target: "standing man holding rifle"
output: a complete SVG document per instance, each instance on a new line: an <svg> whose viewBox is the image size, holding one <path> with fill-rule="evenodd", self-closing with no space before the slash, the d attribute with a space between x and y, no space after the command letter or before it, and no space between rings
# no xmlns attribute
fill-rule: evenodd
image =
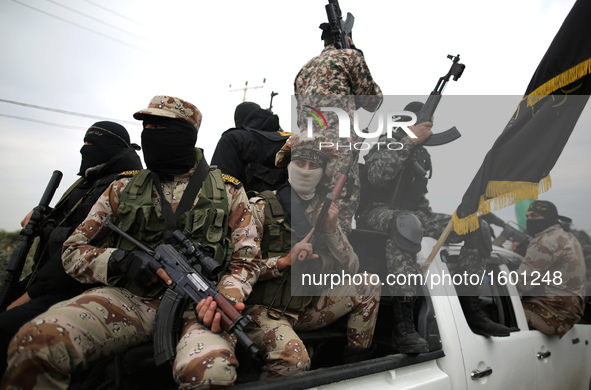
<svg viewBox="0 0 591 390"><path fill-rule="evenodd" d="M373 78L364 57L363 52L354 46L351 36L354 18L349 12L344 20L337 0L329 0L329 4L325 5L328 22L320 25L322 32L321 38L324 42L324 48L320 54L310 60L301 68L294 81L294 90L298 106L298 125L302 133L307 132L309 113L324 107L333 107L343 110L352 118L354 111L361 107L369 111L376 111L381 102L382 91ZM335 112L321 111L327 121L323 122L310 122L313 127L313 134L326 136L330 142L348 145L338 149L339 159L332 175L320 183L334 189L339 176L347 170L352 160L357 160L357 152L353 145L361 139L353 132L353 120L350 129L345 129L350 136L346 138L339 137L339 121ZM350 234L354 214L359 204L360 188L358 168L356 164L350 170L348 183L337 202L340 210L339 221L346 234Z"/></svg>
<svg viewBox="0 0 591 390"><path fill-rule="evenodd" d="M132 178L114 181L92 208L88 216L64 244L63 267L74 278L85 283L100 283L106 286L93 289L60 304L23 326L9 347L8 367L1 388L19 387L39 389L68 387L73 372L106 357L113 356L142 343L152 340L155 320L163 294L178 281L166 272L159 260L119 234L107 235L110 229L100 229L109 214L117 226L151 248L173 246L175 232L186 230L193 242L200 243L204 253L214 259L222 266L218 286L221 295L241 310L259 274L258 259L260 252L256 228L245 192L239 182L209 167L201 150L195 147L202 114L193 104L171 96L155 96L150 102L148 108L135 113L133 117L143 121L142 146L147 168ZM236 340L231 334L222 331L221 318L216 300L208 298L184 311L179 341L172 362L174 379L182 388L207 388L232 384L236 379L237 360L234 351Z"/></svg>
<svg viewBox="0 0 591 390"><path fill-rule="evenodd" d="M296 332L310 332L328 325L347 315L347 345L344 350L344 363L351 363L370 358L372 352L371 345L379 306L381 285L368 283L356 285L344 283L336 286L317 286L303 285L301 276L312 274L318 276L328 274L345 275L355 275L359 268L359 261L340 225L338 217L340 211L334 202L338 198L347 179L347 175L341 175L338 186L331 192L319 183L322 177L330 174L335 166L338 156L332 148L320 148L321 142L326 142L326 138L321 136L309 138L302 134L291 136L287 144L278 154L277 164L281 166L288 165L288 184L275 191L266 191L251 199L251 203L255 204L254 212L262 215L255 220L265 222L259 228L262 234L261 245L262 257L260 278L247 302L245 313L251 315L254 323L247 328L250 335L264 353L265 363L261 378L288 376L310 368L310 357L303 343Z"/></svg>

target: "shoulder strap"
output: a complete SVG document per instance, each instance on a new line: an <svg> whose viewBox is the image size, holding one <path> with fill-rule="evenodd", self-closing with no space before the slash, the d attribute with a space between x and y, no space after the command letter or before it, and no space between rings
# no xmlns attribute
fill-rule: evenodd
<svg viewBox="0 0 591 390"><path fill-rule="evenodd" d="M161 200L162 212L165 222L165 230L163 234L164 242L168 242L173 233L178 227L178 218L185 212L190 210L197 195L209 171L209 166L204 156L200 161L194 174L192 175L179 203L176 210L173 213L172 206L164 197L162 192L162 188L159 176L152 171L151 175Z"/></svg>

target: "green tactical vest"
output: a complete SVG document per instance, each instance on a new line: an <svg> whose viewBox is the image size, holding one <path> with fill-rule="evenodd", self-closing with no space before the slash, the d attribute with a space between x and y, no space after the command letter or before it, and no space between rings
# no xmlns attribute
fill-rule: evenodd
<svg viewBox="0 0 591 390"><path fill-rule="evenodd" d="M261 258L268 258L287 255L291 248L291 235L293 231L285 217L284 210L274 191L267 190L256 195L265 199L263 237L261 243ZM289 302L291 295L291 267L285 282L281 287L283 276L255 283L253 290L246 302L247 305L260 305L269 306L273 301L273 308L281 310L289 303L288 309L292 311L302 311L312 303L315 297L311 296L294 296ZM334 263L334 259L327 249L318 241L318 252L315 247L315 253L321 254L322 272L330 272Z"/></svg>
<svg viewBox="0 0 591 390"><path fill-rule="evenodd" d="M223 268L218 275L218 280L224 275L230 263L233 250L233 244L228 236L229 229L228 224L229 204L225 184L219 169L212 166L201 188L201 194L197 203L193 209L182 214L178 220L180 230L186 229L191 233L190 238L195 242L202 243L204 253L214 258ZM153 248L163 243L162 236L165 227L165 223L161 210L154 205L151 198L153 181L149 170L143 170L133 177L121 193L118 211L118 227L145 243ZM142 286L131 281L126 281L124 287L133 293L143 297L155 297L161 294L165 287L158 284L150 286ZM119 237L116 247L126 250L132 250L136 247L127 240Z"/></svg>

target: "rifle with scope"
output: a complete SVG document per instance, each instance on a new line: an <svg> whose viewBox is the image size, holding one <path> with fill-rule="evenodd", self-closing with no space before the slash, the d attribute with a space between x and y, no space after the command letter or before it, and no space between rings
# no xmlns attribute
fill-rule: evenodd
<svg viewBox="0 0 591 390"><path fill-rule="evenodd" d="M246 333L245 328L251 321L251 317L242 315L227 298L223 296L213 281L204 275L211 277L219 273L221 267L214 259L203 253L201 244L192 242L189 238L187 231L175 230L172 236L177 243L181 245L182 249L178 251L172 244L162 244L153 249L148 246L110 222L108 215L103 226L122 236L159 262L164 270L170 277L173 283L167 289L161 301L155 320L154 345L154 357L156 364L160 365L174 357L181 330L183 313L189 300L197 303L211 296L217 305L216 312L221 314L221 323L222 329L235 335L239 343L247 349L254 357L258 357L259 349Z"/></svg>

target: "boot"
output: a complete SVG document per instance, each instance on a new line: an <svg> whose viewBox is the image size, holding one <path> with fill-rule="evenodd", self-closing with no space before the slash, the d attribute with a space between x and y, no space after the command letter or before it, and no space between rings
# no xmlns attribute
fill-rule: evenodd
<svg viewBox="0 0 591 390"><path fill-rule="evenodd" d="M408 354L413 354L429 352L429 346L426 340L421 337L417 332L414 325L413 307L417 297L411 296L395 297L392 301L395 325L392 334L392 339L394 347L398 352Z"/></svg>
<svg viewBox="0 0 591 390"><path fill-rule="evenodd" d="M491 336L496 337L506 337L510 335L509 328L501 324L491 321L481 308L478 296L459 296L460 303L469 326L474 333L489 337Z"/></svg>
<svg viewBox="0 0 591 390"><path fill-rule="evenodd" d="M345 364L361 362L370 359L373 355L377 347L373 346L367 348L346 346L344 347L343 355L343 359Z"/></svg>

